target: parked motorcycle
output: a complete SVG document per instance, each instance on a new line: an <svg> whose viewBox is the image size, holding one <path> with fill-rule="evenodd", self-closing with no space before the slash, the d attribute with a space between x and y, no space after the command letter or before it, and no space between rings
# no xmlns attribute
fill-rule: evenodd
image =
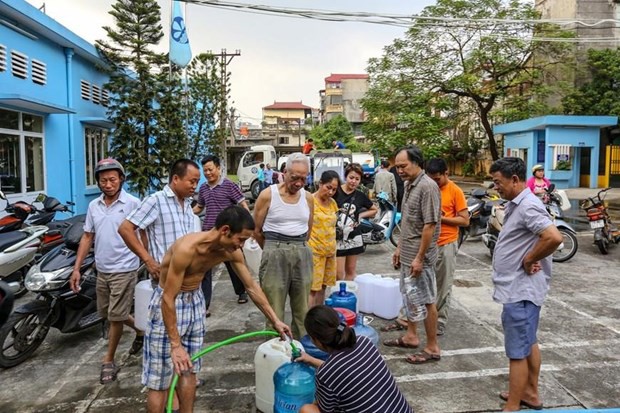
<svg viewBox="0 0 620 413"><path fill-rule="evenodd" d="M397 211L396 205L392 204L389 200L388 195L384 192L380 192L377 196L377 202L379 207L379 211L375 218L371 220L366 218L361 219L360 224L360 228L362 232L362 237L364 245L373 245L382 243L389 239L394 246L398 246L398 242L400 235L400 229L401 213Z"/></svg>
<svg viewBox="0 0 620 413"><path fill-rule="evenodd" d="M0 280L0 328L6 322L10 315L12 311L14 299L14 293L19 289L19 285L16 283L10 283L8 284Z"/></svg>
<svg viewBox="0 0 620 413"><path fill-rule="evenodd" d="M492 209L494 206L499 204L502 200L497 194L490 194L486 188L477 188L472 191L469 198L467 200L467 206L470 217L470 223L468 227L459 227L459 234L458 243L459 247L468 237L475 237L483 235L487 232L487 224L491 215Z"/></svg>
<svg viewBox="0 0 620 413"><path fill-rule="evenodd" d="M54 219L57 212L72 212L67 205L73 205L73 203L62 204L56 198L40 193L32 204L23 201L9 202L4 193L0 190L0 199L6 200L5 210L8 214L0 219L0 233L15 231L25 226L45 225L49 223ZM41 203L44 207L41 209L37 208L33 203Z"/></svg>
<svg viewBox="0 0 620 413"><path fill-rule="evenodd" d="M610 188L604 188L598 192L596 196L590 197L580 201L580 208L585 210L591 227L594 231L594 242L597 246L602 254L607 255L610 243L616 244L620 242L620 232L617 226L612 222L604 202L607 192Z"/></svg>
<svg viewBox="0 0 620 413"><path fill-rule="evenodd" d="M564 262L570 259L576 254L578 247L578 243L575 230L569 224L564 221L561 208L564 203L561 196L555 190L555 186L553 183L550 188L546 189L545 204L547 211L550 215L554 224L562 235L564 240L557 248L552 257L553 262ZM493 206L490 218L487 225L487 232L482 235L483 243L487 246L492 256L501 230L503 226L505 210L504 211L504 200L500 205Z"/></svg>
<svg viewBox="0 0 620 413"><path fill-rule="evenodd" d="M43 257L38 263L34 264L26 276L25 285L28 290L38 294L35 299L17 308L6 323L0 330L0 366L6 368L15 366L28 359L42 343L51 327L57 328L62 333L76 332L104 322L97 312L96 299L96 278L94 254L91 250L81 265L80 292L74 293L70 288L69 281L76 258L80 239L83 233L83 225L75 224L66 233L64 244L55 248Z"/></svg>

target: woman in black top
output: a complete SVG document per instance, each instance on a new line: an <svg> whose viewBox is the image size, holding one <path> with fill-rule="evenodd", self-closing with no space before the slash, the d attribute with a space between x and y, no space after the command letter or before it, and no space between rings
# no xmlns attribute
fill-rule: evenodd
<svg viewBox="0 0 620 413"><path fill-rule="evenodd" d="M334 413L338 412L355 413L414 413L398 387L384 360L377 349L367 337L357 336L352 328L341 322L335 310L330 307L319 305L309 310L304 321L304 325L314 344L320 349L330 354L325 363L304 353L295 361L302 361L317 368L315 378L316 386L315 403L304 405L299 413Z"/></svg>
<svg viewBox="0 0 620 413"><path fill-rule="evenodd" d="M343 238L338 240L337 245L337 279L353 280L356 275L356 270L357 256L364 251L361 232L358 227L359 219L374 217L377 211L377 208L364 193L357 189L359 186L363 174L361 166L356 163L348 165L345 171L345 183L340 186L334 196L340 211L337 225L342 229ZM363 207L366 211L360 212Z"/></svg>

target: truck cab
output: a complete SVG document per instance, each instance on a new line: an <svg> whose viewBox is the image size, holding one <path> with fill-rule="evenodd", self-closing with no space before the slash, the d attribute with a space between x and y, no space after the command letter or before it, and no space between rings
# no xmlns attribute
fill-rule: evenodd
<svg viewBox="0 0 620 413"><path fill-rule="evenodd" d="M257 174L260 164L270 164L272 168L276 168L277 162L277 158L275 148L270 145L257 145L252 147L242 155L237 171L237 175L242 192L250 191L252 200L258 197L260 190Z"/></svg>

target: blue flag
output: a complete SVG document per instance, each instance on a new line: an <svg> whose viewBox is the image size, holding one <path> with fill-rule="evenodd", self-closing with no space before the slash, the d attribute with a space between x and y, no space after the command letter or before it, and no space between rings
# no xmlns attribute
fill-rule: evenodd
<svg viewBox="0 0 620 413"><path fill-rule="evenodd" d="M170 34L170 46L169 57L170 61L181 67L187 66L191 60L192 55L186 28L185 22L181 8L181 2L173 0L173 7L171 19Z"/></svg>

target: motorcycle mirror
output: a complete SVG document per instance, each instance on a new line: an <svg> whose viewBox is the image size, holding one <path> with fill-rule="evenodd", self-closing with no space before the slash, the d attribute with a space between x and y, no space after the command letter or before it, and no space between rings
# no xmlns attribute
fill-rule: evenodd
<svg viewBox="0 0 620 413"><path fill-rule="evenodd" d="M0 190L0 199L6 200L7 199L3 191Z"/></svg>
<svg viewBox="0 0 620 413"><path fill-rule="evenodd" d="M493 189L495 185L492 181L487 187L487 189Z"/></svg>
<svg viewBox="0 0 620 413"><path fill-rule="evenodd" d="M553 192L555 189L555 184L552 183L549 187L548 190L548 192Z"/></svg>

